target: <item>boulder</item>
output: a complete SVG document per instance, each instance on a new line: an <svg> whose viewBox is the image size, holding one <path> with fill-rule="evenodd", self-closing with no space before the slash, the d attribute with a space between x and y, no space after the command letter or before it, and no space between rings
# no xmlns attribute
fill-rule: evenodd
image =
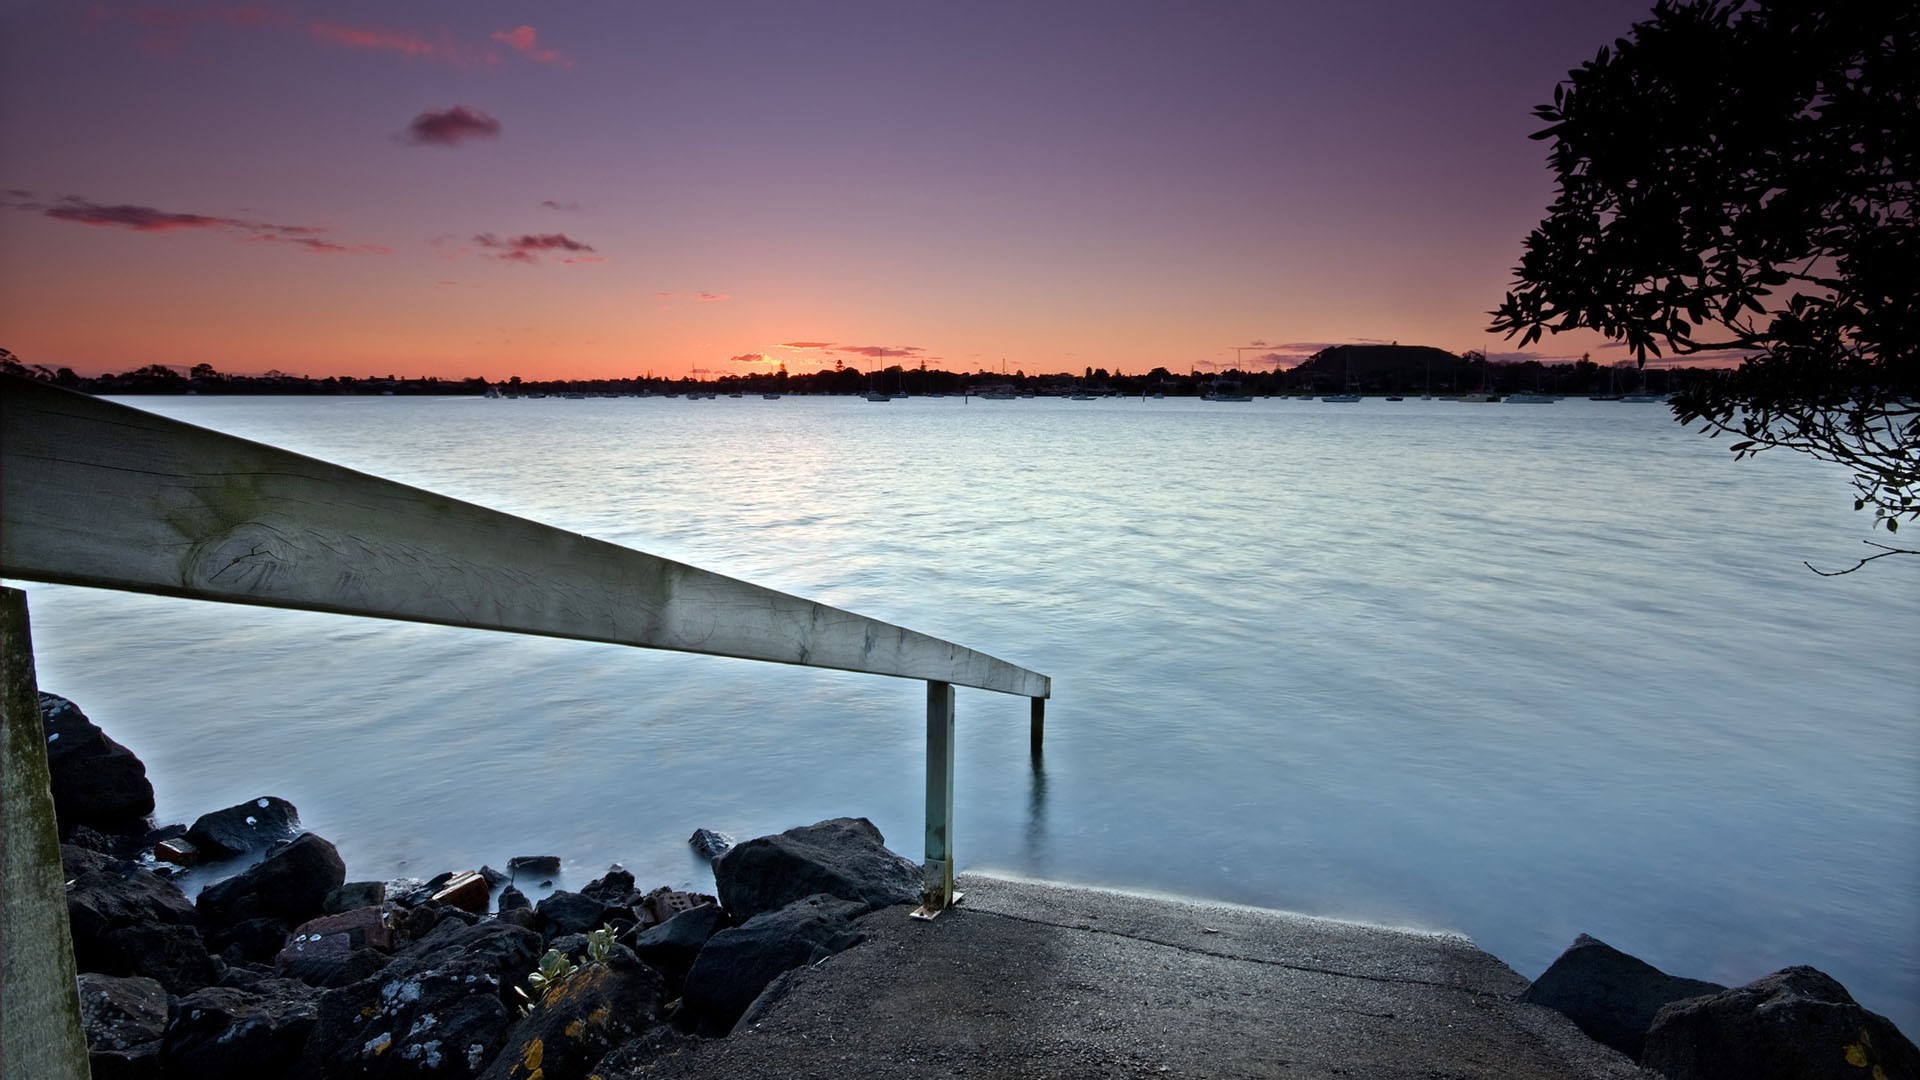
<svg viewBox="0 0 1920 1080"><path fill-rule="evenodd" d="M393 1077L470 1077L478 1075L495 1056L519 1018L506 997L535 968L542 947L539 934L491 919L471 926L449 917L373 976L323 994L312 1046L328 1076Z"/></svg>
<svg viewBox="0 0 1920 1080"><path fill-rule="evenodd" d="M729 834L698 827L689 839L689 843L697 855L704 860L710 862L726 854L737 842Z"/></svg>
<svg viewBox="0 0 1920 1080"><path fill-rule="evenodd" d="M210 986L178 1000L163 1042L162 1058L167 1075L209 1080L251 1080L264 1076L287 1077L315 1075L301 1060L317 1019L316 990L289 980L260 980L253 989Z"/></svg>
<svg viewBox="0 0 1920 1080"><path fill-rule="evenodd" d="M274 959L275 972L315 986L336 987L356 982L380 970L387 962L386 952L392 948L392 934L379 907L366 907L350 912L311 920L297 928Z"/></svg>
<svg viewBox="0 0 1920 1080"><path fill-rule="evenodd" d="M551 855L537 855L533 856L515 856L508 860L508 871L516 882L523 876L530 880L535 878L550 879L558 875L561 865L560 857Z"/></svg>
<svg viewBox="0 0 1920 1080"><path fill-rule="evenodd" d="M487 1080L584 1080L606 1055L623 1044L659 1026L665 989L660 975L621 948L606 962L589 964L573 972L553 988L513 1032L483 1077Z"/></svg>
<svg viewBox="0 0 1920 1080"><path fill-rule="evenodd" d="M1869 1078L1920 1077L1920 1052L1890 1021L1859 1006L1840 983L1814 968L1799 965L1776 972L1746 985L1711 996L1675 1002L1660 1009L1647 1034L1642 1064L1674 1080L1863 1080Z"/></svg>
<svg viewBox="0 0 1920 1080"><path fill-rule="evenodd" d="M561 890L553 893L539 902L535 907L549 939L573 933L583 933L598 929L616 919L633 922L632 909L607 904L601 900L578 893Z"/></svg>
<svg viewBox="0 0 1920 1080"><path fill-rule="evenodd" d="M272 796L264 796L231 807L201 815L186 832L185 838L197 851L201 859L223 859L266 850L274 845L295 839L301 832L297 809L288 801Z"/></svg>
<svg viewBox="0 0 1920 1080"><path fill-rule="evenodd" d="M235 876L201 890L196 903L202 927L224 927L253 917L273 917L293 926L321 914L329 893L344 884L346 867L332 844L310 832L274 851L264 861Z"/></svg>
<svg viewBox="0 0 1920 1080"><path fill-rule="evenodd" d="M270 964L286 944L291 933L288 922L270 915L241 920L230 925L211 928L206 935L207 947L230 964Z"/></svg>
<svg viewBox="0 0 1920 1080"><path fill-rule="evenodd" d="M532 908L532 903L527 896L514 886L509 885L501 891L497 901L497 911L501 913L517 910Z"/></svg>
<svg viewBox="0 0 1920 1080"><path fill-rule="evenodd" d="M712 863L720 902L735 920L742 922L815 894L824 894L859 903L864 910L919 900L923 884L920 866L886 849L880 831L864 818L837 818L742 842Z"/></svg>
<svg viewBox="0 0 1920 1080"><path fill-rule="evenodd" d="M662 923L641 932L633 940L633 948L638 957L664 974L671 989L680 987L698 954L712 936L727 925L725 913L717 904L707 904L677 914Z"/></svg>
<svg viewBox="0 0 1920 1080"><path fill-rule="evenodd" d="M110 834L146 831L146 818L154 812L154 794L143 763L129 750L105 735L72 701L43 691L39 698L55 812L62 836L85 825Z"/></svg>
<svg viewBox="0 0 1920 1080"><path fill-rule="evenodd" d="M194 924L193 906L175 885L133 864L69 845L62 848L63 864L70 878L66 889L70 930L78 970L118 976L140 975L154 978L173 993L184 994L218 980L221 971Z"/></svg>
<svg viewBox="0 0 1920 1080"><path fill-rule="evenodd" d="M738 927L719 931L701 949L684 980L682 999L701 1035L726 1035L757 996L781 973L802 965L815 963L865 939L850 920L868 910L866 904L818 893L774 911L756 915Z"/></svg>
<svg viewBox="0 0 1920 1080"><path fill-rule="evenodd" d="M1718 984L1673 976L1583 933L1518 998L1521 1002L1543 1006L1565 1015L1589 1037L1636 1060L1640 1059L1647 1030L1660 1008L1673 1001L1719 993L1727 988Z"/></svg>
<svg viewBox="0 0 1920 1080"><path fill-rule="evenodd" d="M369 906L377 907L386 903L387 883L375 881L356 882L347 882L330 891L323 905L323 912L327 914L337 914Z"/></svg>
<svg viewBox="0 0 1920 1080"><path fill-rule="evenodd" d="M93 1080L152 1080L159 1077L161 1041L167 1027L169 999L166 989L151 978L111 976L84 972L77 978L82 1022L89 1049L89 1061Z"/></svg>
<svg viewBox="0 0 1920 1080"><path fill-rule="evenodd" d="M635 880L631 873L616 864L602 877L594 880L579 890L582 895L598 900L610 907L630 905L632 898L636 897Z"/></svg>

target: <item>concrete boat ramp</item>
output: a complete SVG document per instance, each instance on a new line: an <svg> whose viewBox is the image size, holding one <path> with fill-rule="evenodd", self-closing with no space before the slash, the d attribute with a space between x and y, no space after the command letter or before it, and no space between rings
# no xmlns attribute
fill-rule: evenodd
<svg viewBox="0 0 1920 1080"><path fill-rule="evenodd" d="M882 909L860 920L866 943L778 980L729 1036L665 1056L630 1076L759 1078L1094 1077L1636 1078L1647 1076L1625 1058L1592 1041L1557 1013L1511 1000L1527 981L1464 938L978 875L960 878L965 901L931 921L910 919L906 907Z"/></svg>

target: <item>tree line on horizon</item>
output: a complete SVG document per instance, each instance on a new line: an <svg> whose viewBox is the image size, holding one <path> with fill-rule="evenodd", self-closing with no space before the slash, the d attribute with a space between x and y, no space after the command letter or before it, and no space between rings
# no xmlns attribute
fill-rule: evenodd
<svg viewBox="0 0 1920 1080"><path fill-rule="evenodd" d="M154 363L120 373L83 377L69 368L26 363L9 350L0 349L0 371L91 394L483 395L491 389L508 394L654 394L698 391L795 394L859 394L874 390L906 395L979 393L998 386L1052 393L1080 390L1127 395L1200 396L1227 386L1253 396L1342 393L1405 395L1527 391L1581 396L1599 393L1672 393L1699 379L1715 377L1719 369L1686 367L1637 370L1630 361L1606 367L1585 357L1573 362L1501 361L1476 350L1457 354L1431 346L1332 345L1292 368L1174 372L1163 365L1133 376L1090 365L1080 373L960 372L892 365L873 371L844 366L804 375L784 371L721 375L713 378L632 376L627 378L486 380L482 378L306 376L272 370L260 375L222 373L206 362L185 369Z"/></svg>

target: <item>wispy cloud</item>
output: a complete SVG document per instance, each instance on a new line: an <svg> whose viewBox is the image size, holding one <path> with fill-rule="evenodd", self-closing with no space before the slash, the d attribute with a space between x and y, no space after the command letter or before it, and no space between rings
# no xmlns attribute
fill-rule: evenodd
<svg viewBox="0 0 1920 1080"><path fill-rule="evenodd" d="M563 212L577 212L581 210L580 203L572 201L543 200L539 205L545 209Z"/></svg>
<svg viewBox="0 0 1920 1080"><path fill-rule="evenodd" d="M747 364L770 362L770 357L762 353L746 353L730 357L728 362Z"/></svg>
<svg viewBox="0 0 1920 1080"><path fill-rule="evenodd" d="M925 348L909 346L839 346L826 350L832 352L854 354L874 358L884 357L893 358L902 358L916 356L925 352Z"/></svg>
<svg viewBox="0 0 1920 1080"><path fill-rule="evenodd" d="M788 349L807 350L818 350L830 348L834 343L830 342L796 341L792 342L781 343L779 347Z"/></svg>
<svg viewBox="0 0 1920 1080"><path fill-rule="evenodd" d="M499 121L485 112L462 105L456 105L448 109L424 111L414 118L401 138L414 145L455 146L467 140L498 137L502 129Z"/></svg>
<svg viewBox="0 0 1920 1080"><path fill-rule="evenodd" d="M686 291L664 291L656 293L657 299L668 302L682 300L704 303L724 302L731 298L727 295L705 291L694 292Z"/></svg>
<svg viewBox="0 0 1920 1080"><path fill-rule="evenodd" d="M322 20L312 20L305 27L309 36L326 43L359 50L397 53L408 56L452 63L463 66L493 64L499 61L497 53L487 48L459 43L445 38L431 40L411 31L367 26L354 26Z"/></svg>
<svg viewBox="0 0 1920 1080"><path fill-rule="evenodd" d="M119 228L137 232L158 233L192 230L207 230L227 233L245 241L289 244L317 254L391 254L391 249L379 244L345 245L324 237L329 230L323 226L280 224L227 216L168 210L137 204L104 204L76 196L61 196L49 202L39 200L32 192L16 191L7 193L20 200L0 203L8 208L37 213L53 220L104 228Z"/></svg>
<svg viewBox="0 0 1920 1080"><path fill-rule="evenodd" d="M490 232L473 236L473 242L482 249L484 257L533 265L540 263L543 256L553 257L566 264L605 261L602 257L592 254L596 251L592 246L561 233L547 234L526 234L502 238Z"/></svg>
<svg viewBox="0 0 1920 1080"><path fill-rule="evenodd" d="M491 40L507 45L533 61L565 67L572 67L571 61L556 50L538 47L537 32L530 25L522 25L513 29L498 31L489 36Z"/></svg>

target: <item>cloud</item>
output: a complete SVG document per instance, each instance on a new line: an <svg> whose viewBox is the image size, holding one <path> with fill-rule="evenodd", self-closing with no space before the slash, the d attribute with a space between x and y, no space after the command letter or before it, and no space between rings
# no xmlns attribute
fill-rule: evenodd
<svg viewBox="0 0 1920 1080"><path fill-rule="evenodd" d="M473 243L487 252L484 257L532 265L540 263L543 255L553 256L566 264L604 261L601 257L591 254L596 250L592 246L561 233L547 234L526 234L502 238L490 232L473 236Z"/></svg>
<svg viewBox="0 0 1920 1080"><path fill-rule="evenodd" d="M498 63L498 56L488 49L473 47L446 40L431 41L409 31L354 26L314 19L306 25L309 36L328 43L361 50L396 52L408 56L444 61L464 66Z"/></svg>
<svg viewBox="0 0 1920 1080"><path fill-rule="evenodd" d="M536 62L552 64L571 68L571 62L556 50L537 47L537 35L535 29L527 24L516 28L498 31L490 35L491 40L503 43Z"/></svg>
<svg viewBox="0 0 1920 1080"><path fill-rule="evenodd" d="M735 363L762 363L767 362L771 359L766 355L761 353L746 353L730 357L729 361Z"/></svg>
<svg viewBox="0 0 1920 1080"><path fill-rule="evenodd" d="M63 196L51 202L26 201L3 204L15 209L37 213L54 220L105 228L122 228L137 232L162 233L185 230L222 230L246 241L290 244L316 254L392 254L388 247L371 244L347 245L323 238L328 229L322 226L279 224L232 217L166 210L135 204L103 204L76 196ZM32 199L32 192L13 192L19 195Z"/></svg>
<svg viewBox="0 0 1920 1080"><path fill-rule="evenodd" d="M486 113L463 105L456 105L449 109L441 111L428 110L419 114L409 125L403 140L414 145L431 145L454 146L469 139L482 138L497 138L502 130L499 121Z"/></svg>
<svg viewBox="0 0 1920 1080"><path fill-rule="evenodd" d="M828 348L835 343L829 342L798 341L781 343L780 348L815 350Z"/></svg>
<svg viewBox="0 0 1920 1080"><path fill-rule="evenodd" d="M665 291L656 293L656 297L663 301L685 300L704 303L722 302L731 298L728 294L721 294L705 291L694 292L686 291Z"/></svg>
<svg viewBox="0 0 1920 1080"><path fill-rule="evenodd" d="M840 346L827 350L833 352L855 354L873 358L885 357L894 358L905 358L925 352L924 348L907 346Z"/></svg>
<svg viewBox="0 0 1920 1080"><path fill-rule="evenodd" d="M581 209L580 204L574 201L561 202L554 200L544 200L539 204L542 208L564 212L576 212Z"/></svg>

